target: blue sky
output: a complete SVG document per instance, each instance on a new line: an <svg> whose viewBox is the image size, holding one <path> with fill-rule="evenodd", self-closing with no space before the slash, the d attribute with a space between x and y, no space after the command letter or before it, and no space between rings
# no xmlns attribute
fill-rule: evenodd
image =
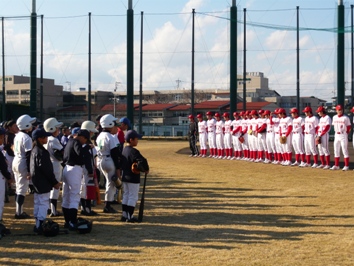
<svg viewBox="0 0 354 266"><path fill-rule="evenodd" d="M229 11L232 0L133 0L135 19L134 33L135 39L135 89L139 90L140 30L140 12L144 10L144 66L143 85L145 90L157 90L176 89L180 79L179 89L191 89L191 32L192 8L196 9L195 26L195 89L229 89ZM247 72L263 72L269 79L270 87L282 95L295 95L296 83L296 32L292 30L296 25L296 6L300 6L300 28L312 28L316 30L302 30L300 34L301 96L316 96L328 100L335 95L336 85L336 35L332 32L321 31L315 29L336 28L338 0L236 0L239 20L243 21L243 9L247 7ZM44 15L44 77L55 79L56 84L75 90L81 87L87 87L88 19L88 12L92 12L92 89L113 90L116 82L120 82L117 90L126 91L126 11L129 0L83 0L67 1L36 0L37 15ZM29 18L16 19L8 17L28 16L32 8L32 0L0 0L0 17L5 17L5 70L7 75L29 75L29 29ZM238 23L238 73L243 73L243 23ZM350 34L346 35L346 81L350 82ZM344 1L346 9L346 25L350 27L350 6L354 1ZM40 36L40 20L38 20L38 36ZM348 83L347 95L351 89Z"/></svg>

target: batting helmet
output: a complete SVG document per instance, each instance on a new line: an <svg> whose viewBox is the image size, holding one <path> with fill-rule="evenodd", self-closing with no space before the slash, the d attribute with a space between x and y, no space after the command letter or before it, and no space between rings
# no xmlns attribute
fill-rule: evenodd
<svg viewBox="0 0 354 266"><path fill-rule="evenodd" d="M283 108L279 108L277 114L286 114L286 110Z"/></svg>
<svg viewBox="0 0 354 266"><path fill-rule="evenodd" d="M59 226L59 224L50 219L45 219L42 224L41 226L43 235L49 237L50 237L58 235L59 231L60 231Z"/></svg>
<svg viewBox="0 0 354 266"><path fill-rule="evenodd" d="M303 111L304 113L309 112L313 113L312 112L312 108L308 106L306 107L305 107Z"/></svg>
<svg viewBox="0 0 354 266"><path fill-rule="evenodd" d="M101 123L102 128L111 128L115 126L116 124L117 118L116 118L110 114L105 114L107 115L102 116L100 120L100 125Z"/></svg>
<svg viewBox="0 0 354 266"><path fill-rule="evenodd" d="M251 113L249 111L245 111L245 115L249 116L248 115Z"/></svg>
<svg viewBox="0 0 354 266"><path fill-rule="evenodd" d="M192 114L187 117L190 119L194 119L194 116Z"/></svg>
<svg viewBox="0 0 354 266"><path fill-rule="evenodd" d="M89 131L90 132L96 133L100 132L94 127L96 126L94 122L90 121L84 121L81 126L81 129L84 129Z"/></svg>
<svg viewBox="0 0 354 266"><path fill-rule="evenodd" d="M257 115L257 111L256 110L252 110L250 114L251 115Z"/></svg>
<svg viewBox="0 0 354 266"><path fill-rule="evenodd" d="M299 112L297 108L292 108L290 111L290 113L297 113L298 115Z"/></svg>
<svg viewBox="0 0 354 266"><path fill-rule="evenodd" d="M198 118L203 118L203 115L202 114L198 114L197 117Z"/></svg>
<svg viewBox="0 0 354 266"><path fill-rule="evenodd" d="M233 116L237 116L241 115L242 111L240 114L236 112L235 113L234 111Z"/></svg>
<svg viewBox="0 0 354 266"><path fill-rule="evenodd" d="M88 221L88 220L82 218L78 218L77 221L76 227L77 231L79 234L83 234L90 233L92 229L92 221Z"/></svg>
<svg viewBox="0 0 354 266"><path fill-rule="evenodd" d="M214 116L215 117L220 117L220 114L219 113L215 113Z"/></svg>
<svg viewBox="0 0 354 266"><path fill-rule="evenodd" d="M270 110L265 110L264 113L264 115L270 115L271 111L270 113Z"/></svg>
<svg viewBox="0 0 354 266"><path fill-rule="evenodd" d="M21 116L17 119L16 123L20 131L21 130L26 130L31 129L32 125L36 120L36 119L34 116L33 118L26 114Z"/></svg>
<svg viewBox="0 0 354 266"><path fill-rule="evenodd" d="M212 112L210 111L209 111L205 114L208 116L212 116Z"/></svg>
<svg viewBox="0 0 354 266"><path fill-rule="evenodd" d="M224 111L223 117L229 117L229 113L225 112Z"/></svg>
<svg viewBox="0 0 354 266"><path fill-rule="evenodd" d="M325 110L323 106L319 106L316 111L316 113L323 112L325 112Z"/></svg>
<svg viewBox="0 0 354 266"><path fill-rule="evenodd" d="M258 111L258 114L262 115L264 113L264 109L263 111L262 109Z"/></svg>
<svg viewBox="0 0 354 266"><path fill-rule="evenodd" d="M343 107L341 105L337 105L335 109L338 110L343 110Z"/></svg>
<svg viewBox="0 0 354 266"><path fill-rule="evenodd" d="M53 118L49 118L44 121L43 126L46 132L52 133L56 131L58 127L62 126L63 124L62 122L58 122L57 119L52 117Z"/></svg>

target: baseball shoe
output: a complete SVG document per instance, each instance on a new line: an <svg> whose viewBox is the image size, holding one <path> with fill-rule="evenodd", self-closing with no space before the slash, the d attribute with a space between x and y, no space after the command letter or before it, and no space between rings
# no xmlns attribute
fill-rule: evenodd
<svg viewBox="0 0 354 266"><path fill-rule="evenodd" d="M283 165L284 166L290 166L291 164L291 162L290 161L286 161Z"/></svg>
<svg viewBox="0 0 354 266"><path fill-rule="evenodd" d="M306 163L302 163L304 164L300 165L300 167L310 167L311 165Z"/></svg>
<svg viewBox="0 0 354 266"><path fill-rule="evenodd" d="M323 168L324 170L329 169L330 169L330 166L329 165L325 165Z"/></svg>
<svg viewBox="0 0 354 266"><path fill-rule="evenodd" d="M204 154L200 157L205 158L206 156Z"/></svg>
<svg viewBox="0 0 354 266"><path fill-rule="evenodd" d="M196 154L192 157L198 157L200 155Z"/></svg>
<svg viewBox="0 0 354 266"><path fill-rule="evenodd" d="M317 168L318 166L318 164L314 163L312 166L312 168Z"/></svg>
<svg viewBox="0 0 354 266"><path fill-rule="evenodd" d="M236 158L235 157L231 157L230 160L235 160Z"/></svg>
<svg viewBox="0 0 354 266"><path fill-rule="evenodd" d="M117 211L111 207L107 208L105 207L103 210L104 213L117 213Z"/></svg>
<svg viewBox="0 0 354 266"><path fill-rule="evenodd" d="M134 217L130 217L132 218L126 220L126 222L131 223L135 223L139 222L138 219L133 216Z"/></svg>
<svg viewBox="0 0 354 266"><path fill-rule="evenodd" d="M334 166L331 167L330 170L339 170L340 168L339 167L334 165Z"/></svg>
<svg viewBox="0 0 354 266"><path fill-rule="evenodd" d="M348 166L344 166L342 170L343 171L348 171L349 169L349 167Z"/></svg>
<svg viewBox="0 0 354 266"><path fill-rule="evenodd" d="M189 157L193 157L193 154L190 154Z"/></svg>
<svg viewBox="0 0 354 266"><path fill-rule="evenodd" d="M315 168L319 169L324 168L324 165L320 164L322 165L320 165Z"/></svg>
<svg viewBox="0 0 354 266"><path fill-rule="evenodd" d="M32 217L24 212L23 212L19 215L15 214L15 219L28 219Z"/></svg>
<svg viewBox="0 0 354 266"><path fill-rule="evenodd" d="M207 157L211 158L214 156L210 155Z"/></svg>
<svg viewBox="0 0 354 266"><path fill-rule="evenodd" d="M43 232L43 230L41 226L37 228L36 224L33 229L33 232L39 234L37 235L41 235Z"/></svg>
<svg viewBox="0 0 354 266"><path fill-rule="evenodd" d="M299 164L296 160L295 162L290 165L292 166L299 166Z"/></svg>
<svg viewBox="0 0 354 266"><path fill-rule="evenodd" d="M125 222L128 220L128 219L129 218L125 217L122 216L120 220L120 221Z"/></svg>
<svg viewBox="0 0 354 266"><path fill-rule="evenodd" d="M278 164L278 161L273 161L272 164Z"/></svg>
<svg viewBox="0 0 354 266"><path fill-rule="evenodd" d="M237 160L243 160L239 157L234 158Z"/></svg>
<svg viewBox="0 0 354 266"><path fill-rule="evenodd" d="M229 158L226 156L225 156L221 158L224 159L224 160Z"/></svg>
<svg viewBox="0 0 354 266"><path fill-rule="evenodd" d="M232 157L230 156L229 155L226 159L230 160Z"/></svg>

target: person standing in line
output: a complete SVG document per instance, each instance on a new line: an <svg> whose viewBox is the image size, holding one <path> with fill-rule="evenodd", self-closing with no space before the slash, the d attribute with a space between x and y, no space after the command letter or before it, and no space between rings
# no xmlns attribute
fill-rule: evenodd
<svg viewBox="0 0 354 266"><path fill-rule="evenodd" d="M224 119L225 119L224 126L224 140L225 152L226 154L224 158L222 159L231 159L232 153L232 134L231 136L232 128L232 122L229 117L229 113L225 112L223 115Z"/></svg>
<svg viewBox="0 0 354 266"><path fill-rule="evenodd" d="M334 140L334 165L329 169L334 170L339 170L340 149L342 149L342 151L344 158L344 166L342 170L345 171L349 170L349 164L348 141L348 135L351 129L351 125L350 120L348 116L344 115L343 111L343 107L341 105L337 105L336 108L337 115L333 116L332 124L334 128L335 135Z"/></svg>
<svg viewBox="0 0 354 266"><path fill-rule="evenodd" d="M240 138L242 133L241 131L242 127L241 124L242 120L240 119L241 113L243 116L243 112L242 112L239 114L238 112L234 112L233 115L234 119L231 124L232 128L232 143L234 151L234 155L231 154L232 157L231 160L235 160L233 159L239 160L241 159L242 147L242 143L240 142Z"/></svg>
<svg viewBox="0 0 354 266"><path fill-rule="evenodd" d="M239 137L243 137L242 148L244 157L241 159L246 161L250 159L250 154L248 137L249 123L248 115L248 111L244 111L242 116L241 127L241 136Z"/></svg>
<svg viewBox="0 0 354 266"><path fill-rule="evenodd" d="M306 163L301 167L309 167L311 166L310 162L311 156L311 152L312 154L314 159L314 163L311 168L317 168L318 164L318 154L315 143L315 138L317 133L318 127L318 118L315 116L313 116L312 109L311 107L305 107L303 111L306 115L305 122L304 134L305 132L304 139L306 158Z"/></svg>
<svg viewBox="0 0 354 266"><path fill-rule="evenodd" d="M206 158L207 146L207 123L204 119L203 121L203 117L202 113L197 115L198 123L199 142L200 146L200 154L199 156L204 158L205 156Z"/></svg>
<svg viewBox="0 0 354 266"><path fill-rule="evenodd" d="M197 142L198 126L193 115L192 114L188 116L189 122L189 130L188 132L189 144L191 152L190 157L196 157L200 154L199 153L197 146Z"/></svg>
<svg viewBox="0 0 354 266"><path fill-rule="evenodd" d="M103 210L104 213L118 213L111 205L114 200L114 198L116 191L115 180L121 177L121 155L118 140L116 136L117 130L117 119L110 114L107 114L101 117L100 123L103 129L96 139L98 149L97 154L99 159L98 164L99 169L104 175L106 180L105 197L105 206Z"/></svg>
<svg viewBox="0 0 354 266"><path fill-rule="evenodd" d="M36 118L33 118L26 114L19 117L16 122L17 126L20 131L16 135L14 139L14 152L15 156L12 167L16 183L16 194L15 198L16 204L16 210L15 219L26 219L30 218L30 215L23 211L23 206L26 194L29 187L30 173L30 159L32 147L32 140L28 133L32 130L32 125L36 120Z"/></svg>
<svg viewBox="0 0 354 266"><path fill-rule="evenodd" d="M305 123L303 118L299 116L299 112L297 108L292 108L290 112L292 116L293 120L292 119L293 124L292 139L292 144L294 149L295 155L295 162L290 165L294 166L298 166L303 167L306 163L305 164L305 159L304 146L303 148L304 142L304 138L303 134L305 126Z"/></svg>
<svg viewBox="0 0 354 266"><path fill-rule="evenodd" d="M256 110L252 110L250 113L251 119L250 117L248 131L249 136L248 136L250 151L251 157L250 161L253 162L259 162L257 161L258 143L257 132L258 118L258 114Z"/></svg>
<svg viewBox="0 0 354 266"><path fill-rule="evenodd" d="M206 114L207 118L207 132L208 136L209 154L209 158L216 158L217 155L216 150L216 137L215 133L216 127L216 121L213 117L212 119L212 112L208 111Z"/></svg>
<svg viewBox="0 0 354 266"><path fill-rule="evenodd" d="M42 128L38 128L32 132L33 148L31 152L30 167L31 178L32 180L35 192L34 193L34 212L33 210L35 221L34 232L41 234L41 226L43 222L46 218L48 208L48 204L50 196L50 193L53 188L59 191L60 185L55 175L49 152L44 147L48 140L48 136L53 136L52 134L47 132Z"/></svg>
<svg viewBox="0 0 354 266"><path fill-rule="evenodd" d="M216 137L216 142L217 154L216 158L221 159L224 157L224 133L225 127L224 129L224 124L223 119L222 121L219 113L215 113L214 118L215 116L216 122L216 131L215 129Z"/></svg>
<svg viewBox="0 0 354 266"><path fill-rule="evenodd" d="M264 115L265 110L259 110L259 117L257 120L257 130L256 128L257 133L258 153L258 162L267 162L267 157L264 155L265 151L267 156L266 133L267 129L266 119ZM264 156L265 158L263 161Z"/></svg>
<svg viewBox="0 0 354 266"><path fill-rule="evenodd" d="M60 128L63 124L62 122L58 122L56 118L49 118L45 120L43 126L45 131L51 134L48 138L46 143L43 144L43 145L50 155L50 159L52 163L55 177L58 182L61 182L62 178L62 171L63 169L61 163L63 159L64 148L60 143L57 137L59 133ZM61 214L57 209L57 204L60 192L60 189L53 188L50 193L50 211L51 209L50 217L60 216Z"/></svg>
<svg viewBox="0 0 354 266"><path fill-rule="evenodd" d="M285 109L281 108L278 111L280 118L279 126L280 130L280 137L286 137L286 142L281 144L282 150L283 160L284 160L282 164L284 166L289 166L291 165L292 157L291 142L292 144L292 119L286 115L286 113Z"/></svg>
<svg viewBox="0 0 354 266"><path fill-rule="evenodd" d="M326 113L326 111L323 106L319 106L316 111L320 117L319 121L319 125L318 129L317 136L320 140L318 144L318 149L320 157L321 164L316 168L323 169L330 169L330 161L329 140L329 133L331 126L331 119Z"/></svg>
<svg viewBox="0 0 354 266"><path fill-rule="evenodd" d="M266 158L264 162L265 163L267 164L272 162L273 154L275 158L275 156L276 152L274 138L274 124L272 115L270 111L269 110L265 110L264 114L266 121Z"/></svg>

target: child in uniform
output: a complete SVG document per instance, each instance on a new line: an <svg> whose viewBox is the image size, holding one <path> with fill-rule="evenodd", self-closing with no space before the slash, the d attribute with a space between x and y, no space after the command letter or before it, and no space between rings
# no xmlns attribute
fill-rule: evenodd
<svg viewBox="0 0 354 266"><path fill-rule="evenodd" d="M34 216L36 223L34 228L34 232L41 233L41 226L46 217L47 213L50 194L52 188L59 189L60 185L54 173L53 166L51 161L49 152L45 149L43 145L47 143L48 137L52 135L51 133L47 133L43 128L39 128L34 130L32 134L33 144L33 148L31 152L30 165L30 171L31 177L35 192L34 195Z"/></svg>
<svg viewBox="0 0 354 266"><path fill-rule="evenodd" d="M125 136L127 144L123 150L122 157L122 174L123 188L122 211L122 216L121 221L134 222L138 221L133 215L136 203L138 200L138 196L140 184L140 173L136 174L132 172L132 164L135 162L140 161L144 169L146 170L145 173L149 173L149 166L147 161L140 153L135 147L138 145L138 139L142 137L134 130L129 130Z"/></svg>

